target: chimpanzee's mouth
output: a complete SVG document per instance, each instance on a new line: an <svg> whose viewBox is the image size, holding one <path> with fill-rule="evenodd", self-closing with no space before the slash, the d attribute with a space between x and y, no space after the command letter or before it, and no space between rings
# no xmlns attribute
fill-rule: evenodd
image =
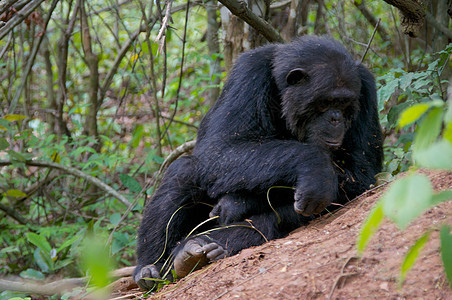
<svg viewBox="0 0 452 300"><path fill-rule="evenodd" d="M325 143L329 148L336 149L340 147L342 143L341 142L333 141L335 142L329 141L325 141Z"/></svg>

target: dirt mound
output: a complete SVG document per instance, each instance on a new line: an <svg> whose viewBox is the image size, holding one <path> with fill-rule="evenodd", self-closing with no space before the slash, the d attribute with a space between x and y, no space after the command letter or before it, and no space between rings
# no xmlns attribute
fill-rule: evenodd
<svg viewBox="0 0 452 300"><path fill-rule="evenodd" d="M355 243L362 224L371 209L380 196L384 189L380 189L371 195L363 196L331 215L327 215L314 221L308 226L300 228L286 238L272 241L261 246L243 250L238 255L224 259L190 275L175 284L168 286L152 297L159 299L343 299L368 298L391 299L452 299L452 292L446 280L439 252L439 233L436 229L432 234L430 240L422 251L412 270L408 272L402 288L398 288L398 280L401 264L408 249L424 232L426 228L439 228L442 223L452 224L452 200L429 210L403 231L399 231L394 224L386 220L372 239L362 257L358 259ZM452 188L452 172L423 172L431 178L433 185L437 191Z"/></svg>

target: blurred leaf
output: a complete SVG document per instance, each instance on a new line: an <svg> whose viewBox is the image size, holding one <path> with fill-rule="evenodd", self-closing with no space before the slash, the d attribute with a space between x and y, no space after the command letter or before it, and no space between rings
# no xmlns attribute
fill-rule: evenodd
<svg viewBox="0 0 452 300"><path fill-rule="evenodd" d="M26 160L25 156L22 154L12 150L11 150L7 151L7 152L11 158L11 159L16 160L20 162L25 162Z"/></svg>
<svg viewBox="0 0 452 300"><path fill-rule="evenodd" d="M384 214L397 224L399 228L404 229L413 220L426 210L431 205L431 201L433 194L433 190L429 180L425 175L413 174L404 177L392 183L392 184L382 197L383 209Z"/></svg>
<svg viewBox="0 0 452 300"><path fill-rule="evenodd" d="M101 288L107 286L111 282L111 278L109 277L110 271L114 269L114 265L112 260L108 252L108 248L106 246L106 240L102 236L96 235L88 235L84 242L84 246L82 252L81 259L82 265L85 270L91 278L90 282L94 284L94 286Z"/></svg>
<svg viewBox="0 0 452 300"><path fill-rule="evenodd" d="M7 195L12 197L19 198L25 197L28 195L23 192L19 190L15 189L11 189L6 192Z"/></svg>
<svg viewBox="0 0 452 300"><path fill-rule="evenodd" d="M421 104L416 104L411 106L403 111L400 115L398 126L401 128L414 122L418 120L430 107L430 105L426 103L419 103Z"/></svg>
<svg viewBox="0 0 452 300"><path fill-rule="evenodd" d="M39 267L42 271L42 272L46 273L50 271L51 267L51 261L49 256L44 254L42 249L38 248L36 248L33 255L35 262Z"/></svg>
<svg viewBox="0 0 452 300"><path fill-rule="evenodd" d="M26 118L27 118L27 117L23 115L11 114L10 115L6 115L2 118L5 119L11 122L22 120Z"/></svg>
<svg viewBox="0 0 452 300"><path fill-rule="evenodd" d="M415 164L421 167L435 169L452 170L452 144L448 141L444 139L431 145L427 148L415 149L413 152L413 156Z"/></svg>
<svg viewBox="0 0 452 300"><path fill-rule="evenodd" d="M50 254L50 252L52 249L52 248L44 236L38 235L34 233L30 232L29 231L26 235L26 237L28 241L44 251Z"/></svg>
<svg viewBox="0 0 452 300"><path fill-rule="evenodd" d="M383 212L383 206L380 200L373 208L369 214L363 225L360 233L358 237L357 246L358 251L361 255L371 238L375 233L378 229L384 217Z"/></svg>
<svg viewBox="0 0 452 300"><path fill-rule="evenodd" d="M29 279L40 280L45 279L45 275L41 272L37 270L28 268L30 269L25 270L20 273L20 277L24 278L25 279Z"/></svg>
<svg viewBox="0 0 452 300"><path fill-rule="evenodd" d="M3 150L7 149L10 146L7 140L3 138L0 137L0 151Z"/></svg>
<svg viewBox="0 0 452 300"><path fill-rule="evenodd" d="M119 177L123 185L127 187L130 191L134 193L138 193L140 192L142 188L140 184L133 178L130 176L126 174L120 174Z"/></svg>
<svg viewBox="0 0 452 300"><path fill-rule="evenodd" d="M61 158L59 154L55 151L51 156L51 160L56 163L61 163Z"/></svg>
<svg viewBox="0 0 452 300"><path fill-rule="evenodd" d="M153 161L154 161L159 164L161 165L161 163L162 165L165 159L157 155L155 155L152 157Z"/></svg>
<svg viewBox="0 0 452 300"><path fill-rule="evenodd" d="M121 214L117 212L117 213L112 214L109 219L111 224L115 226L118 225L119 222L121 218Z"/></svg>
<svg viewBox="0 0 452 300"><path fill-rule="evenodd" d="M406 273L411 269L423 248L429 239L430 235L430 232L426 232L422 237L418 239L412 247L408 251L402 264L400 276L400 285L402 284L405 279Z"/></svg>
<svg viewBox="0 0 452 300"><path fill-rule="evenodd" d="M440 133L442 124L442 119L443 109L440 107L433 107L428 113L425 118L421 123L418 128L414 141L415 150L425 149L432 144L436 140Z"/></svg>
<svg viewBox="0 0 452 300"><path fill-rule="evenodd" d="M74 243L78 241L81 237L82 236L77 235L75 236L74 236L68 240L65 240L63 243L56 251L58 253L65 248L72 245Z"/></svg>
<svg viewBox="0 0 452 300"><path fill-rule="evenodd" d="M133 148L137 148L143 136L144 132L144 126L140 124L136 126L132 134L131 145Z"/></svg>
<svg viewBox="0 0 452 300"><path fill-rule="evenodd" d="M447 123L445 128L443 132L443 135L445 139L451 143L452 143L452 121L451 121Z"/></svg>
<svg viewBox="0 0 452 300"><path fill-rule="evenodd" d="M432 196L431 203L432 201L431 205L436 205L440 203L445 202L449 200L452 200L452 190L447 190L438 193Z"/></svg>
<svg viewBox="0 0 452 300"><path fill-rule="evenodd" d="M411 104L406 102L404 103L398 104L391 107L387 115L388 122L391 127L392 127L398 124L400 117L401 113L403 113L410 105Z"/></svg>
<svg viewBox="0 0 452 300"><path fill-rule="evenodd" d="M440 231L441 249L441 255L446 275L449 282L450 287L452 288L452 237L451 232L450 234L451 229L449 226L443 225Z"/></svg>
<svg viewBox="0 0 452 300"><path fill-rule="evenodd" d="M129 235L126 233L114 232L113 235L114 239L113 239L111 248L111 252L113 255L117 253L128 245L130 241L129 239Z"/></svg>

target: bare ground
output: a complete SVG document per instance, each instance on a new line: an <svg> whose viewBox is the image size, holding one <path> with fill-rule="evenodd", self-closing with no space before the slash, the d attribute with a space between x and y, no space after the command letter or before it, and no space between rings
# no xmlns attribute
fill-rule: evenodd
<svg viewBox="0 0 452 300"><path fill-rule="evenodd" d="M448 285L443 268L439 251L439 235L438 228L445 223L452 224L452 200L430 209L403 231L399 231L394 224L385 219L360 259L357 255L355 243L362 224L371 209L386 187L352 201L343 208L331 215L326 215L314 221L310 225L300 228L284 239L274 240L260 246L243 250L238 255L221 260L189 275L176 283L167 286L160 292L151 296L151 299L335 299L452 299L452 291ZM403 285L400 289L398 281L402 261L409 248L424 232L426 228L434 228L430 240L421 253L413 268L408 273ZM452 188L452 172L425 172L431 179L434 188L438 191ZM114 293L121 299L138 298L143 294L129 285Z"/></svg>

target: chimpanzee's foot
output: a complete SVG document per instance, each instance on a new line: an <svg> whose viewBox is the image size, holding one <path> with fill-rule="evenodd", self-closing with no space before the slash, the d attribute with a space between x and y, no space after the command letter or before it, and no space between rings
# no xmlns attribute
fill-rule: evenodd
<svg viewBox="0 0 452 300"><path fill-rule="evenodd" d="M160 273L155 265L147 265L138 270L137 272L134 276L134 280L141 289L146 290L151 290L155 287L157 286L158 282L151 279L161 279Z"/></svg>
<svg viewBox="0 0 452 300"><path fill-rule="evenodd" d="M176 275L180 278L184 277L193 271L200 269L209 263L224 257L227 255L227 251L223 247L218 244L214 242L209 243L201 238L195 238L186 242L184 246L176 255L174 261L174 268Z"/></svg>

